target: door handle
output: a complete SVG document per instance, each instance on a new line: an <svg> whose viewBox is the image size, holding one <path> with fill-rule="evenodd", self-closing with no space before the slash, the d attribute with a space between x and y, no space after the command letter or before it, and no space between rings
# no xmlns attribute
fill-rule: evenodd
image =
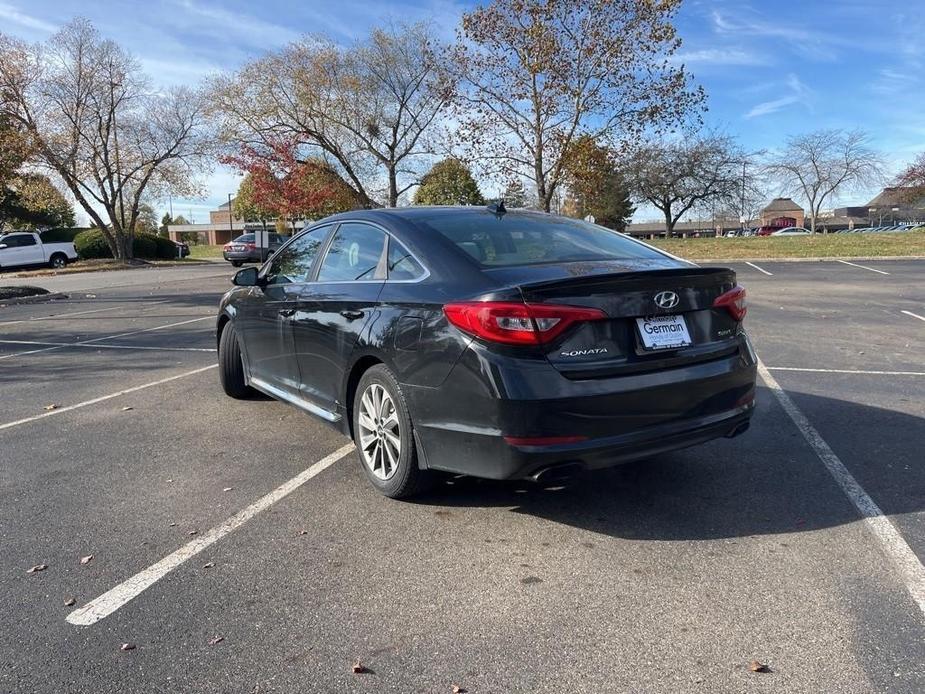
<svg viewBox="0 0 925 694"><path fill-rule="evenodd" d="M281 317L291 317L296 313L295 309L280 309L277 314Z"/></svg>
<svg viewBox="0 0 925 694"><path fill-rule="evenodd" d="M361 318L365 315L363 311L359 310L345 310L340 312L341 315L349 320L353 320Z"/></svg>

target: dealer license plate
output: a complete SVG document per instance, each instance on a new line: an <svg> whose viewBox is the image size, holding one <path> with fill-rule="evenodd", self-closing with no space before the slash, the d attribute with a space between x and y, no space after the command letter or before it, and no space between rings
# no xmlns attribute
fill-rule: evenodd
<svg viewBox="0 0 925 694"><path fill-rule="evenodd" d="M691 338L684 317L679 315L636 318L637 324L644 348L648 350L671 349L691 345Z"/></svg>

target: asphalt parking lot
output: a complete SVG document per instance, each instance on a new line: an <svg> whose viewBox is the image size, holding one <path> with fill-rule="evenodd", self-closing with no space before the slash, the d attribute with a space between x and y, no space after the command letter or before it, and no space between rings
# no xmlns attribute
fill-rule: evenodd
<svg viewBox="0 0 925 694"><path fill-rule="evenodd" d="M436 491L413 503L386 500L368 486L346 439L287 405L264 399L237 402L222 395L214 365L214 313L232 269L219 265L41 278L47 288L69 293L67 301L0 307L0 692L452 692L454 686L473 692L923 692L925 683L925 261L732 264L751 294L747 326L766 369L751 430L745 435L587 476L556 487L446 477ZM770 672L751 672L752 660L768 665ZM367 672L351 671L358 658Z"/></svg>

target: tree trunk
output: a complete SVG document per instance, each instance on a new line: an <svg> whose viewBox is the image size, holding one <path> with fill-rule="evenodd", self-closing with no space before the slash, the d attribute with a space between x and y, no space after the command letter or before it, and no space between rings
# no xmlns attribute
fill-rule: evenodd
<svg viewBox="0 0 925 694"><path fill-rule="evenodd" d="M666 224L666 238L670 238L674 230L675 223L670 212L670 208L666 208L663 212L665 218Z"/></svg>
<svg viewBox="0 0 925 694"><path fill-rule="evenodd" d="M397 206L398 195L397 188L397 175L394 164L390 164L388 170L388 180L389 184L388 197L388 206L393 208Z"/></svg>

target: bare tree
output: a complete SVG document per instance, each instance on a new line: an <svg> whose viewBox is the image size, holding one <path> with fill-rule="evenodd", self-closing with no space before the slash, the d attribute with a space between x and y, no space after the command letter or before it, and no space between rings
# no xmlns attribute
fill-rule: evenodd
<svg viewBox="0 0 925 694"><path fill-rule="evenodd" d="M651 204L663 214L669 236L682 216L695 209L735 209L741 202L743 163L747 161L746 155L732 139L726 136L709 135L691 139L652 143L637 148L630 159L628 168L629 184L637 201Z"/></svg>
<svg viewBox="0 0 925 694"><path fill-rule="evenodd" d="M534 181L541 207L548 212L564 177L563 165L576 138L583 134L612 147L649 129L677 124L699 107L705 96L700 88L691 88L689 73L668 60L681 43L671 22L681 0L650 2L643 0L496 0L463 15L455 62L461 82L456 103L460 137L471 159L483 163L490 172L508 178L519 175Z"/></svg>
<svg viewBox="0 0 925 694"><path fill-rule="evenodd" d="M925 196L925 152L923 152L901 172L894 182L894 186L900 189L899 197L903 202L910 203L914 203L921 202Z"/></svg>
<svg viewBox="0 0 925 694"><path fill-rule="evenodd" d="M234 147L244 145L271 158L282 141L303 150L305 158L322 153L333 161L367 206L375 206L380 195L387 206L395 206L400 196L418 182L420 157L435 151L430 139L437 119L451 95L451 85L442 64L442 49L432 42L428 25L420 24L376 31L364 41L345 48L324 39L306 39L247 65L235 75L214 80L212 99L224 142Z"/></svg>
<svg viewBox="0 0 925 694"><path fill-rule="evenodd" d="M841 192L868 186L881 180L883 173L881 158L868 144L868 136L861 130L846 131L834 129L817 131L789 138L786 147L766 164L766 170L769 177L779 182L782 190L800 198L808 205L810 228L814 233L822 208Z"/></svg>
<svg viewBox="0 0 925 694"><path fill-rule="evenodd" d="M36 162L57 173L83 210L102 231L116 258L132 258L132 244L142 204L147 197L158 197L168 192L190 195L207 158L209 140L203 130L203 102L200 95L186 88L153 94L135 59L114 42L102 39L90 22L77 18L42 45L30 46L0 33L0 90L3 94L0 114L18 125L30 138Z"/></svg>

